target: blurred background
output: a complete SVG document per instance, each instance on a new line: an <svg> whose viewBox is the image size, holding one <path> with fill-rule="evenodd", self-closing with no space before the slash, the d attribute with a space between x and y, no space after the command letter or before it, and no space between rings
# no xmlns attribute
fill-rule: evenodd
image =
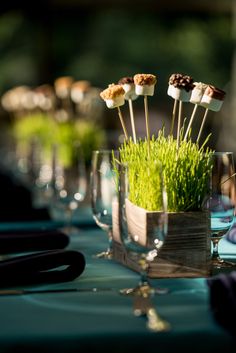
<svg viewBox="0 0 236 353"><path fill-rule="evenodd" d="M230 150L236 153L235 129L236 121L236 2L232 0L202 0L194 1L184 0L180 1L172 0L128 0L50 0L29 3L25 1L14 2L8 1L0 4L0 88L1 104L0 111L1 145L6 145L12 136L8 132L13 124L15 137L25 140L29 129L35 136L40 129L32 131L28 124L23 130L23 120L19 120L23 115L36 114L40 111L30 104L30 97L23 108L12 107L12 101L6 93L19 86L35 92L45 92L46 86L55 89L56 79L65 77L71 79L70 84L78 82L84 86L78 102L74 100L72 109L77 121L91 123L92 127L89 134L84 133L85 141L89 141L87 163L89 163L90 151L97 147L116 147L122 139L122 132L116 109L107 109L98 93L112 83L116 83L121 77L132 76L137 73L151 73L157 76L157 83L154 96L149 98L151 132L156 133L163 124L168 132L173 106L173 99L167 95L168 81L171 74L179 72L193 77L195 81L211 84L226 91L226 97L221 111L217 113L209 112L203 133L203 138L212 133L208 145L217 150ZM143 138L145 131L143 100L139 98L134 103L134 107L137 135ZM200 109L193 128L193 136L197 133L204 111ZM189 118L194 106L190 104L184 104L184 117ZM130 129L128 106L122 108L127 128ZM57 111L67 110L63 104L62 99L57 95ZM64 123L67 119L65 115L57 113L57 120ZM41 106L40 114L49 113L51 108ZM86 128L79 126L80 138ZM5 148L1 151L6 158ZM90 98L85 102L86 97Z"/></svg>
<svg viewBox="0 0 236 353"><path fill-rule="evenodd" d="M142 72L155 74L158 78L155 97L150 100L149 104L158 114L162 122L167 124L170 118L173 103L166 93L169 76L176 71L192 76L194 80L213 84L227 92L227 99L221 114L211 114L207 126L211 123L218 128L214 130L212 144L217 143L217 149L234 149L234 143L231 125L236 116L231 105L234 95L234 52L236 31L235 18L235 0L205 0L191 1L161 0L157 1L123 0L51 0L29 3L23 0L17 3L9 1L0 4L0 94L17 85L28 85L33 87L47 83L52 84L57 77L67 75L71 76L78 80L90 80L95 87L106 88L109 83L116 82L123 76L130 76ZM107 128L120 127L115 111L104 111L104 123ZM136 107L142 109L142 101L136 101ZM145 125L141 123L140 130Z"/></svg>

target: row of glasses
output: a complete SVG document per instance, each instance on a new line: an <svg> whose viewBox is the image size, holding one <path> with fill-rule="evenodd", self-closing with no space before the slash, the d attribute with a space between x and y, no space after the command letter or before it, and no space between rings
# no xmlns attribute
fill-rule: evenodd
<svg viewBox="0 0 236 353"><path fill-rule="evenodd" d="M70 145L60 143L54 144L45 151L41 144L36 139L31 147L31 151L28 164L30 167L28 173L28 177L32 199L32 206L36 209L46 208L52 220L62 223L65 231L71 235L72 230L72 223L73 217L79 206L85 198L87 193L87 174L83 149L79 141L75 141Z"/></svg>
<svg viewBox="0 0 236 353"><path fill-rule="evenodd" d="M107 232L108 238L108 248L95 256L112 259L112 218L113 206L118 200L122 240L124 245L133 257L136 251L143 258L142 252L147 244L150 262L150 238L145 246L139 247L139 235L131 236L127 224L126 211L127 205L125 200L129 199L128 168L125 172L122 164L115 164L119 159L119 153L115 150L99 150L92 153L90 184L92 213L97 225ZM43 163L39 169L39 152L34 151L32 163L35 167L38 175L35 179L34 188L43 193L52 219L63 219L69 234L72 229L72 218L79 205L85 198L88 186L87 181L86 168L82 149L78 141L71 150L73 154L69 159L73 162L69 164L66 156L70 153L63 145L53 145L51 158L52 162L49 169L49 163ZM209 193L205 197L202 208L209 212L211 225L212 256L211 263L213 268L233 267L234 263L222 259L219 254L218 247L220 241L232 227L234 220L236 195L235 176L234 157L232 152L214 152L213 157L213 166L210 181ZM154 234L148 235L155 244L155 253L157 253L157 242L159 247L164 242L167 231L167 222L166 220L161 233L162 243L158 242ZM160 210L162 214L167 215L167 203L163 204ZM164 201L165 190L162 184L162 196ZM158 176L162 180L161 167ZM161 217L162 221L168 217ZM117 172L119 167L119 179Z"/></svg>
<svg viewBox="0 0 236 353"><path fill-rule="evenodd" d="M63 220L66 232L70 235L73 230L73 217L79 206L85 199L87 191L87 177L86 168L83 150L78 140L70 147L60 144L54 146L52 164L52 168L53 170L51 182L52 188L52 196L49 203L49 212L52 219L58 219Z"/></svg>

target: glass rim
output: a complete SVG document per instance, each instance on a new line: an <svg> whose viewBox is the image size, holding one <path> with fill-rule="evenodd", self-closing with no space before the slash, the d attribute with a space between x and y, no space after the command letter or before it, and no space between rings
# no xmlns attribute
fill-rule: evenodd
<svg viewBox="0 0 236 353"><path fill-rule="evenodd" d="M109 153L120 152L116 149L102 149L98 150L93 150L92 152L93 154L104 153Z"/></svg>
<svg viewBox="0 0 236 353"><path fill-rule="evenodd" d="M217 155L228 154L234 154L234 152L232 151L217 151L213 152L213 155Z"/></svg>

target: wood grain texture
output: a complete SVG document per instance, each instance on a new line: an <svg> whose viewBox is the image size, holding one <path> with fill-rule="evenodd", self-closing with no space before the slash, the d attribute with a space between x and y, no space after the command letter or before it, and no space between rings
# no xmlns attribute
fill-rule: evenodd
<svg viewBox="0 0 236 353"><path fill-rule="evenodd" d="M160 250L158 257L150 265L149 272L149 276L154 278L179 277L208 277L210 273L211 245L210 236L210 220L209 215L205 212L178 212L168 214L168 234L164 244ZM128 206L129 214L129 225L130 231L139 235L144 243L149 231L152 231L155 220L155 216L156 212L150 212L131 204ZM113 211L114 259L134 270L139 271L137 260L128 255L123 247L120 235L119 218L118 205L116 204Z"/></svg>

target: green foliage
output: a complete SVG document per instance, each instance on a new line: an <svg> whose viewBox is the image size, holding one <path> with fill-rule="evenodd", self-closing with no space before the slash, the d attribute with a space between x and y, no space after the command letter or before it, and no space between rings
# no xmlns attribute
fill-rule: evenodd
<svg viewBox="0 0 236 353"><path fill-rule="evenodd" d="M78 120L75 124L74 128L74 132L76 137L80 142L83 147L85 158L87 164L90 163L92 155L92 151L98 149L102 146L104 146L106 142L106 138L105 131L100 127L93 122L92 121L88 121Z"/></svg>
<svg viewBox="0 0 236 353"><path fill-rule="evenodd" d="M129 163L129 174L128 174L130 186L131 184L129 198L134 204L143 208L147 210L154 211L160 209L161 203L161 191L160 186L162 182L160 173L161 169L161 165L154 160L154 163L150 163L147 161L142 161L142 163Z"/></svg>
<svg viewBox="0 0 236 353"><path fill-rule="evenodd" d="M26 152L27 154L29 150L32 142L36 140L39 142L43 149L44 157L47 161L51 155L51 146L55 135L53 134L56 132L57 128L56 122L52 119L49 119L48 115L41 113L35 113L37 114L27 115L19 118L15 120L12 126L12 134L16 141L18 149Z"/></svg>
<svg viewBox="0 0 236 353"><path fill-rule="evenodd" d="M137 205L151 211L158 211L158 196L156 193L155 181L157 178L155 171L156 162L160 160L163 171L163 177L168 199L168 212L193 211L200 210L202 202L208 188L208 181L212 166L211 157L213 152L208 147L204 151L204 146L200 147L189 139L188 141L181 141L178 150L176 140L171 136L164 137L164 131L160 130L157 139L153 136L150 142L150 150L149 154L147 141L139 140L136 145L132 140L124 142L120 149L120 159L122 163L127 163L130 167L130 172L129 176L131 201Z"/></svg>
<svg viewBox="0 0 236 353"><path fill-rule="evenodd" d="M44 157L46 159L51 158L52 148L53 144L58 144L61 146L59 150L60 155L59 157L64 164L64 165L68 165L72 162L73 156L73 147L75 142L79 141L83 151L86 164L90 163L92 150L100 148L106 141L104 130L91 121L78 120L59 123L50 116L42 113L35 113L37 114L28 115L15 121L13 127L13 134L17 142L21 149L25 150L29 147L31 142L35 139L39 142L43 149Z"/></svg>

